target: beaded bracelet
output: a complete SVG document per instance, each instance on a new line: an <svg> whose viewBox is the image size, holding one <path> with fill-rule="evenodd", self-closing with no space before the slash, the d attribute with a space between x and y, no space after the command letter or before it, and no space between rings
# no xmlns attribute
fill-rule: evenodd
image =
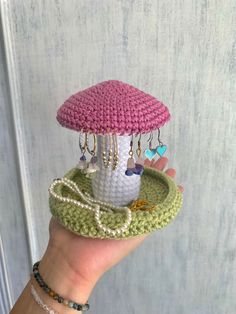
<svg viewBox="0 0 236 314"><path fill-rule="evenodd" d="M82 304L80 304L70 300L68 300L64 298L52 290L44 281L42 277L39 272L39 266L40 262L36 262L33 266L33 273L34 277L41 288L51 297L59 303L64 304L64 305L70 307L68 308L74 309L78 311L86 311L89 309L89 305L88 303Z"/></svg>

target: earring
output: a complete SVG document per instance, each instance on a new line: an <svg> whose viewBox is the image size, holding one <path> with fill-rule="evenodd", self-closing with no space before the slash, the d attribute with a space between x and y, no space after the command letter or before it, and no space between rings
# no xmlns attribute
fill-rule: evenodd
<svg viewBox="0 0 236 314"><path fill-rule="evenodd" d="M116 170L117 166L118 166L119 158L118 153L118 149L117 136L115 135L113 135L112 138L114 146L114 150L113 163L112 169L115 170Z"/></svg>
<svg viewBox="0 0 236 314"><path fill-rule="evenodd" d="M156 148L152 148L153 133L151 132L150 136L148 140L149 144L149 148L145 150L145 156L150 160L152 160L157 152L157 149Z"/></svg>
<svg viewBox="0 0 236 314"><path fill-rule="evenodd" d="M82 155L80 158L80 160L77 166L78 169L85 170L87 167L86 157L85 154L87 147L87 134L85 134L84 144L82 145L81 139L82 135L82 133L80 133L79 138L79 145Z"/></svg>
<svg viewBox="0 0 236 314"><path fill-rule="evenodd" d="M125 171L125 175L130 176L132 176L134 172L135 168L135 162L133 156L134 155L133 150L133 134L131 140L130 144L130 148L129 152L130 158L128 158L127 165L127 170Z"/></svg>
<svg viewBox="0 0 236 314"><path fill-rule="evenodd" d="M167 146L162 143L160 139L160 130L158 127L158 144L159 144L156 149L157 154L161 157L163 156L167 149Z"/></svg>
<svg viewBox="0 0 236 314"><path fill-rule="evenodd" d="M132 172L137 175L142 175L144 168L144 161L141 157L142 152L141 147L141 133L140 136L138 140L138 148L136 149L136 153L138 157L138 159L136 161L135 166L135 170Z"/></svg>
<svg viewBox="0 0 236 314"><path fill-rule="evenodd" d="M107 155L106 148L107 140L107 139L104 135L103 140L103 152L102 154L103 162L106 168L108 168L110 166L112 158L112 152L113 152L112 148L112 144L111 135L109 135L109 145L108 158Z"/></svg>
<svg viewBox="0 0 236 314"><path fill-rule="evenodd" d="M96 143L96 137L94 133L93 135L93 148L94 149L90 150L88 141L88 137L86 140L87 140L87 149L90 155L92 156L88 165L88 168L86 169L86 173L89 174L93 173L99 170L100 170L100 169L97 164L96 147L97 146Z"/></svg>

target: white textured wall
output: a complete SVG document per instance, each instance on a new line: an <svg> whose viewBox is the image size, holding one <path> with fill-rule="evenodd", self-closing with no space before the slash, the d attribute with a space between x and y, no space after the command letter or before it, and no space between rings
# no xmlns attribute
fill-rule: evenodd
<svg viewBox="0 0 236 314"><path fill-rule="evenodd" d="M73 132L60 127L55 120L56 109L70 94L103 80L120 79L156 96L169 106L172 116L171 122L163 128L162 139L167 144L170 164L178 170L177 180L185 186L184 206L176 221L166 228L153 234L142 246L101 280L91 297L92 313L116 314L120 313L203 314L232 314L236 312L236 208L235 204L236 178L236 125L236 5L235 0L185 0L179 1L165 0L132 0L59 0L55 1L31 0L1 0L1 12L3 24L0 61L0 107L0 176L0 234L2 241L0 252L0 270L7 268L2 277L0 307L4 313L12 297L13 303L27 279L30 263L40 258L48 239L47 228L50 216L48 208L48 187L53 178L61 176L78 161L78 136Z"/></svg>

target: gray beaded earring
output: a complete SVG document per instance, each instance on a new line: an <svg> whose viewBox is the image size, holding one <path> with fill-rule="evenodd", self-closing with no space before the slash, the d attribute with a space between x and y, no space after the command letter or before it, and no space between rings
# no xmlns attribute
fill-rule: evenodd
<svg viewBox="0 0 236 314"><path fill-rule="evenodd" d="M117 167L119 162L118 147L117 137L116 135L112 135L112 137L114 148L113 164L112 169L115 170L116 170Z"/></svg>
<svg viewBox="0 0 236 314"><path fill-rule="evenodd" d="M103 149L102 156L103 162L106 168L108 168L111 164L113 151L112 146L112 139L111 135L108 136L109 140L109 144L108 157L107 156L107 148L106 150L107 142L107 137L105 136L103 136L102 141L103 141L102 143Z"/></svg>

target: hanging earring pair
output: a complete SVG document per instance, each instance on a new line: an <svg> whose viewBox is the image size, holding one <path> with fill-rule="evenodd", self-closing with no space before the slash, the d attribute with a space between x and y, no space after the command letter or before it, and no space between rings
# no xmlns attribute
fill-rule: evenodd
<svg viewBox="0 0 236 314"><path fill-rule="evenodd" d="M149 138L148 140L149 144L149 148L145 150L145 156L150 160L152 160L155 156L157 154L161 157L163 156L167 149L167 146L162 143L160 139L160 130L158 127L158 146L155 148L152 147L153 133L151 133Z"/></svg>
<svg viewBox="0 0 236 314"><path fill-rule="evenodd" d="M103 136L102 140L102 144L103 148L102 157L105 168L110 168L108 167L112 166L112 170L116 170L117 167L119 162L119 156L118 149L117 136L115 135L109 135L108 138L104 136ZM106 149L108 145L108 155Z"/></svg>
<svg viewBox="0 0 236 314"><path fill-rule="evenodd" d="M80 158L80 160L77 166L78 169L81 169L84 174L89 175L96 172L96 171L100 170L97 164L96 147L96 137L97 136L93 135L93 147L92 151L89 147L88 139L88 135L86 133L84 139L84 143L82 146L82 134L80 134L79 141L79 145L82 155ZM89 163L88 164L86 158L85 154L87 150L91 156L92 156Z"/></svg>
<svg viewBox="0 0 236 314"><path fill-rule="evenodd" d="M136 151L138 158L136 162L135 161L133 155L134 157L133 146L133 135L130 144L130 148L129 153L130 157L128 158L127 165L127 169L124 173L128 176L132 176L134 174L138 175L142 175L144 168L144 161L141 157L142 150L141 149L141 133L138 142L138 147Z"/></svg>

